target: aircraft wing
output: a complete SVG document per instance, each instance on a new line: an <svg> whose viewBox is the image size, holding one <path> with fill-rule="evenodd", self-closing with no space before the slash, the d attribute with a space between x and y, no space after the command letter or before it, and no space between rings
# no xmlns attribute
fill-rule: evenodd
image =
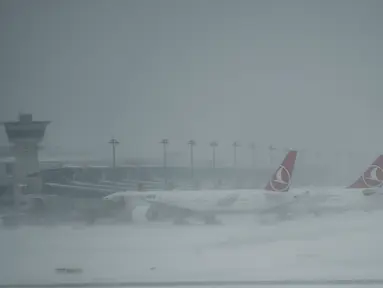
<svg viewBox="0 0 383 288"><path fill-rule="evenodd" d="M194 212L199 213L205 211L206 211L206 207L204 207L195 203L190 203L181 201L177 202L170 201L166 201L159 199L150 199L146 198L146 201L151 204L155 204L160 205L163 207L167 207L171 209L184 210L186 210L190 212Z"/></svg>
<svg viewBox="0 0 383 288"><path fill-rule="evenodd" d="M299 195L295 195L291 200L276 204L277 205L272 205L266 208L261 210L260 213L261 214L273 213L277 212L277 213L285 209L298 204L304 204L304 205L308 204L307 201L313 200L308 196L311 196L307 193L304 194Z"/></svg>
<svg viewBox="0 0 383 288"><path fill-rule="evenodd" d="M218 212L229 209L236 202L239 197L239 194L235 193L231 194L225 196L218 199L207 199L203 197L199 197L192 199L162 199L161 196L151 198L147 197L145 198L147 202L171 208L176 209L186 210L190 212L200 213L209 212Z"/></svg>
<svg viewBox="0 0 383 288"><path fill-rule="evenodd" d="M362 193L364 196L369 196L379 193L381 194L383 192L382 188L366 188L368 189L364 189L363 188Z"/></svg>
<svg viewBox="0 0 383 288"><path fill-rule="evenodd" d="M88 190L89 191L96 191L108 193L113 193L117 191L117 189L107 188L101 187L87 186L73 185L54 183L45 183L46 186L53 187L65 188L72 189L84 190L84 191Z"/></svg>
<svg viewBox="0 0 383 288"><path fill-rule="evenodd" d="M75 197L96 198L101 198L116 192L116 189L111 189L100 187L92 187L73 185L54 183L44 183L44 194L49 194L61 196Z"/></svg>

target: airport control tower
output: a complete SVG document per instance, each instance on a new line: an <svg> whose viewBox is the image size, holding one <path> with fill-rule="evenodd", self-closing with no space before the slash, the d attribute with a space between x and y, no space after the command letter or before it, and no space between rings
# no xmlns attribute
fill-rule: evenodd
<svg viewBox="0 0 383 288"><path fill-rule="evenodd" d="M35 193L41 192L41 178L38 172L40 172L38 156L38 145L43 140L46 128L50 121L33 121L32 114L19 114L19 121L5 122L3 124L5 128L8 139L12 146L11 150L15 160L13 168L13 185L25 184L28 188L28 192ZM26 177L29 175L34 173L35 177Z"/></svg>

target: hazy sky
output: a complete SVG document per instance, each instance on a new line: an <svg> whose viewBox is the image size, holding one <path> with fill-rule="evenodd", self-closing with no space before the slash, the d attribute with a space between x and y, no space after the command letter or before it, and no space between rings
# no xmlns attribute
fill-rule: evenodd
<svg viewBox="0 0 383 288"><path fill-rule="evenodd" d="M171 142L170 150L187 151L186 141L193 137L198 143L197 155L206 155L211 152L206 144L215 139L221 142L221 153L232 157L231 142L238 139L242 144L253 140L260 146L292 147L318 150L343 149L383 152L382 114L383 105L382 54L383 1L379 0L320 0L263 0L151 0L104 0L55 0L0 0L0 116L1 120L16 119L19 112L32 112L36 119L53 121L47 131L45 145L73 151L85 151L95 155L109 155L110 149L106 143L113 135L121 141L119 152L128 156L161 155L160 139L167 136ZM1 130L0 144L7 144L5 134Z"/></svg>

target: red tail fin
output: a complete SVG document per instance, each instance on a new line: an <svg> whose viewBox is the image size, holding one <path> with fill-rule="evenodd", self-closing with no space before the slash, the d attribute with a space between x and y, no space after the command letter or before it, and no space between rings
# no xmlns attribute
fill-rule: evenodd
<svg viewBox="0 0 383 288"><path fill-rule="evenodd" d="M381 187L383 183L383 155L380 155L368 168L353 184L346 188L351 189L355 189L370 188Z"/></svg>
<svg viewBox="0 0 383 288"><path fill-rule="evenodd" d="M289 151L287 155L285 157L282 163L273 175L269 182L265 188L265 190L270 191L286 192L289 190L291 182L292 175L294 168L297 155L297 151Z"/></svg>

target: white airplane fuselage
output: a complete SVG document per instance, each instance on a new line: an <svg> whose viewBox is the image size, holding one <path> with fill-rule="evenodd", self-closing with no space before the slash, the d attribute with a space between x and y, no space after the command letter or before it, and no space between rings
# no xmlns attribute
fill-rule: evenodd
<svg viewBox="0 0 383 288"><path fill-rule="evenodd" d="M124 198L125 203L130 203L131 208L146 202L153 207L159 207L170 210L188 210L193 213L210 214L242 214L262 212L266 210L275 208L295 201L299 195L306 192L302 190L296 191L292 190L288 192L272 192L260 189L258 190L208 190L186 191L166 191L144 192L118 192L108 196L104 199L116 200ZM229 199L233 196L233 200Z"/></svg>
<svg viewBox="0 0 383 288"><path fill-rule="evenodd" d="M333 187L304 187L296 190L304 190L309 191L309 197L307 197L300 202L300 205L305 206L306 211L309 211L322 214L327 213L334 213L349 210L366 210L377 209L381 207L383 208L383 198L381 193L377 193L380 188L355 188Z"/></svg>

